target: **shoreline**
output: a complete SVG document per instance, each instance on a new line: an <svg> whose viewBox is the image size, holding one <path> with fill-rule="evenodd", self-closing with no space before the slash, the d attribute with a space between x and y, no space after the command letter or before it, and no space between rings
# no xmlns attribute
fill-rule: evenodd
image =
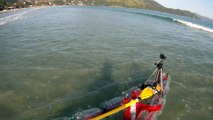
<svg viewBox="0 0 213 120"><path fill-rule="evenodd" d="M0 12L1 13L13 12L18 11L23 9L27 9L25 8L17 8L8 10L5 9L1 11Z"/></svg>
<svg viewBox="0 0 213 120"><path fill-rule="evenodd" d="M99 7L99 5L84 5L86 4L72 5L68 4L60 5L52 4L54 5L45 5L33 6L18 8L14 8L12 7L8 9L9 8L1 10L0 9L0 14L9 12L13 12L18 11L23 9L32 8L40 8L47 7L62 6L73 6L73 7L77 6L81 7L86 6L94 6ZM128 8L132 9L130 8L135 9L135 8L138 9L142 9L150 11L153 11L165 13L174 14L174 13L165 12L153 10L141 8L134 7L136 8L132 7L126 7L114 5L110 6L111 5L107 6L103 5L104 7L119 8ZM210 22L213 22L213 19L208 17L204 17L200 15L196 17L199 17L194 19L199 19L206 20ZM175 14L175 15L184 16L184 15ZM193 18L194 17L186 16L185 17Z"/></svg>
<svg viewBox="0 0 213 120"><path fill-rule="evenodd" d="M22 8L8 9L10 10L5 9L1 11L0 10L0 14L3 13L13 12L18 11L25 9L34 8L40 8L51 7L49 6L34 6L30 7Z"/></svg>

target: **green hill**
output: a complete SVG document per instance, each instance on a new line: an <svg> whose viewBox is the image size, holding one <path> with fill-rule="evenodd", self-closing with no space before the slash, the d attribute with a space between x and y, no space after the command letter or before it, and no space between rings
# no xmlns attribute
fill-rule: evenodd
<svg viewBox="0 0 213 120"><path fill-rule="evenodd" d="M98 5L105 6L114 6L123 7L136 8L140 8L157 11L165 12L179 15L184 16L186 16L194 18L199 18L197 15L191 12L183 10L166 8L155 1L153 0L0 0L0 8L2 8L4 2L6 6L10 6L11 3L18 3L19 6L24 6L26 7L26 3L28 3L30 5L35 5L33 4L40 5L46 5L50 4L49 1L52 4L61 5L67 4L70 5L95 5L100 6ZM25 4L23 5L20 4L23 3L25 2Z"/></svg>
<svg viewBox="0 0 213 120"><path fill-rule="evenodd" d="M167 8L158 3L153 0L95 0L97 4L95 5L99 5L114 6L126 7L135 8L141 8L151 10L165 12L179 15L184 16L186 16L194 18L198 18L198 16L191 12L185 10L173 9Z"/></svg>

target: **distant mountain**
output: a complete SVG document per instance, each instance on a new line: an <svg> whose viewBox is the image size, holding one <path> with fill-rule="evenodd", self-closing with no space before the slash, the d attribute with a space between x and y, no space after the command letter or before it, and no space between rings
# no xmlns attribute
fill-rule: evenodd
<svg viewBox="0 0 213 120"><path fill-rule="evenodd" d="M157 11L170 13L179 15L184 16L195 18L200 18L197 15L189 11L184 10L176 9L167 8L165 7L153 0L95 0L97 4L98 5L115 6L127 7L134 8L141 8L151 10Z"/></svg>
<svg viewBox="0 0 213 120"><path fill-rule="evenodd" d="M184 10L176 9L167 8L165 7L153 0L0 0L0 2L1 4L1 1L5 1L5 3L9 1L17 2L21 3L22 2L29 2L33 4L42 5L47 5L51 3L52 4L61 5L65 4L74 5L95 5L100 6L98 5L105 6L112 6L123 7L136 8L140 8L157 11L165 12L179 15L184 16L190 17L193 18L200 18L199 16L189 11Z"/></svg>
<svg viewBox="0 0 213 120"><path fill-rule="evenodd" d="M153 0L64 0L62 1L70 2L75 1L73 2L77 1L81 1L83 4L87 5L91 5L93 3L95 5L112 6L124 7L137 8L141 8L151 10L165 12L179 15L184 16L195 18L200 18L197 15L189 11L176 9L167 8L165 7ZM52 1L54 0L50 0Z"/></svg>
<svg viewBox="0 0 213 120"><path fill-rule="evenodd" d="M211 18L207 18L209 17L202 16L196 13L195 14L199 19L210 22L213 22L213 19Z"/></svg>

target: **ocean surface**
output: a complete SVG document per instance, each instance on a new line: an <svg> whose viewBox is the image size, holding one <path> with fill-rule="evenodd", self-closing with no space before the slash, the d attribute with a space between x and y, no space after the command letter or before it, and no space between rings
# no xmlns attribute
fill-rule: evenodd
<svg viewBox="0 0 213 120"><path fill-rule="evenodd" d="M209 21L198 20L169 14L138 9L117 8L103 7L80 7L63 6L59 7L51 7L22 9L17 11L0 13L0 120L50 120L62 117L71 117L73 113L86 109L100 106L100 104L117 96L121 95L122 91L126 90L137 84L144 82L154 70L154 63L158 58L159 54L163 53L167 55L164 68L165 71L170 71L171 75L170 89L164 109L158 120L213 120L213 113L213 23ZM114 119L118 120L123 118L119 117Z"/></svg>

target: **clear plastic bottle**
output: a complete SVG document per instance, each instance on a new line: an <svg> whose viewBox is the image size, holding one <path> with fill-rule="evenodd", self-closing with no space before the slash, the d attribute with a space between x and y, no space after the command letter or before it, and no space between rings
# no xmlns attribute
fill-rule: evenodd
<svg viewBox="0 0 213 120"><path fill-rule="evenodd" d="M121 97L116 97L112 99L101 104L101 107L105 110L110 110L119 106L120 106L124 98L123 96L119 96Z"/></svg>

